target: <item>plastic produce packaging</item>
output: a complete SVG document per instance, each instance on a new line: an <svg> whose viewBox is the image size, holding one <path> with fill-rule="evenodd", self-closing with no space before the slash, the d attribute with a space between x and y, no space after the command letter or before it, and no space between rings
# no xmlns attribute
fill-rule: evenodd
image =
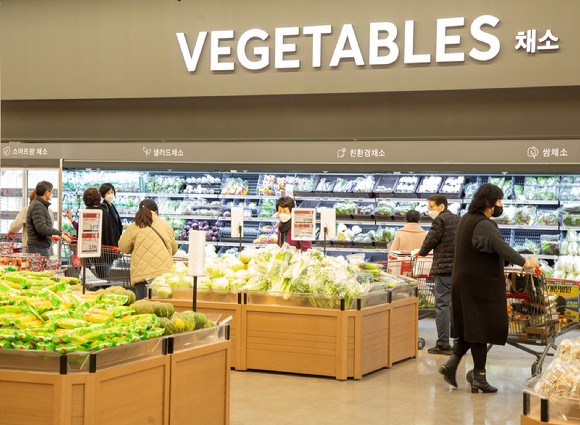
<svg viewBox="0 0 580 425"><path fill-rule="evenodd" d="M442 177L438 176L430 176L423 179L420 184L417 191L419 193L437 193L442 181Z"/></svg>
<svg viewBox="0 0 580 425"><path fill-rule="evenodd" d="M349 180L338 177L336 181L335 187L334 187L333 191L339 193L348 193L353 192L354 188L356 184L356 180Z"/></svg>
<svg viewBox="0 0 580 425"><path fill-rule="evenodd" d="M378 203L376 208L374 212L374 215L386 216L390 216L394 214L394 211L396 207L396 204L392 202L386 202L382 201Z"/></svg>
<svg viewBox="0 0 580 425"><path fill-rule="evenodd" d="M325 178L320 178L315 190L318 192L331 192L334 186L334 181L328 180Z"/></svg>
<svg viewBox="0 0 580 425"><path fill-rule="evenodd" d="M537 210L536 221L537 225L552 226L557 226L559 219L559 212L552 210Z"/></svg>
<svg viewBox="0 0 580 425"><path fill-rule="evenodd" d="M457 177L448 177L443 185L441 189L441 193L446 194L459 193L460 189L461 191L461 186L464 184L465 178L464 176L459 176Z"/></svg>
<svg viewBox="0 0 580 425"><path fill-rule="evenodd" d="M541 235L540 239L541 241L541 253L544 255L560 255L560 240L559 235Z"/></svg>
<svg viewBox="0 0 580 425"><path fill-rule="evenodd" d="M527 206L518 206L516 212L515 219L516 217L516 223L520 225L534 225L536 222L536 207L531 205Z"/></svg>
<svg viewBox="0 0 580 425"><path fill-rule="evenodd" d="M418 176L403 176L405 177L400 177L397 183L396 189L395 191L399 193L414 193L416 187L418 182Z"/></svg>
<svg viewBox="0 0 580 425"><path fill-rule="evenodd" d="M295 191L302 192L312 192L314 189L314 184L315 176L313 175L311 176L300 176L296 177Z"/></svg>
<svg viewBox="0 0 580 425"><path fill-rule="evenodd" d="M354 192L372 192L373 188L375 184L375 180L373 176L370 175L365 177L364 178L360 177L356 179L356 184L354 188Z"/></svg>

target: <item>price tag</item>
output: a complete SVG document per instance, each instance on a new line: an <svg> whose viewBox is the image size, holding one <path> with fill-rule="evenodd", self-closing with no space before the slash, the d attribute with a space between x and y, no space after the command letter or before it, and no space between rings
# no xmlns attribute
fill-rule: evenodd
<svg viewBox="0 0 580 425"><path fill-rule="evenodd" d="M99 257L101 254L102 217L103 211L97 209L85 210L79 210L78 257L82 258Z"/></svg>
<svg viewBox="0 0 580 425"><path fill-rule="evenodd" d="M359 225L365 224L361 221L359 221L357 222L355 223Z"/></svg>
<svg viewBox="0 0 580 425"><path fill-rule="evenodd" d="M292 211L292 239L302 241L308 240L311 241L316 239L316 209L310 209L294 208Z"/></svg>

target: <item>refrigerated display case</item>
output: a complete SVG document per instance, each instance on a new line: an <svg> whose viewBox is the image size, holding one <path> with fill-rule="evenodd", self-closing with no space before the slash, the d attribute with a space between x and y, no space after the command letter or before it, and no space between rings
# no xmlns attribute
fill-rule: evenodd
<svg viewBox="0 0 580 425"><path fill-rule="evenodd" d="M61 199L59 190L60 186L59 169L51 169L7 168L3 167L1 173L1 179L0 183L1 193L1 208L0 233L8 233L8 229L18 213L23 207L28 206L29 202L28 198L39 182L45 180L49 181L54 185L53 192L53 199L51 208L55 214L55 227L58 227L58 218L60 214Z"/></svg>

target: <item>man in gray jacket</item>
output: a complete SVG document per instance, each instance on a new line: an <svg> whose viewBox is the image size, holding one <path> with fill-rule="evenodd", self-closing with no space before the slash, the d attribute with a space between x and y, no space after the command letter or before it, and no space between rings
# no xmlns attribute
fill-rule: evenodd
<svg viewBox="0 0 580 425"><path fill-rule="evenodd" d="M431 354L451 355L453 351L449 341L450 335L450 313L451 279L454 261L455 240L456 232L460 217L452 213L447 209L448 205L447 199L441 195L434 195L428 198L429 214L433 219L433 223L418 254L420 256L426 256L431 250L435 251L430 274L435 276L435 285L434 292L436 316L436 324L438 335L437 345L427 351Z"/></svg>
<svg viewBox="0 0 580 425"><path fill-rule="evenodd" d="M51 199L53 186L50 182L42 181L36 185L36 195L28 209L26 220L26 227L28 239L28 253L37 253L45 257L50 257L49 251L52 244L52 235L61 236L65 242L70 243L71 241L70 235L66 232L62 232L52 227L52 221L50 216L48 207L51 205L49 201Z"/></svg>

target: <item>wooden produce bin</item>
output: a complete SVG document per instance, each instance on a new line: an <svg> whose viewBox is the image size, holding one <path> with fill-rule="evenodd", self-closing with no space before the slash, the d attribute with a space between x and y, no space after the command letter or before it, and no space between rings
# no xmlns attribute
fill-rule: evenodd
<svg viewBox="0 0 580 425"><path fill-rule="evenodd" d="M231 356L231 366L237 370L241 369L241 352L239 348L240 335L242 331L242 320L243 316L242 311L243 294L234 292L220 293L210 291L205 293L198 292L197 307L198 312L208 315L217 314L221 316L220 321L224 320L231 315L233 319L228 322L230 326ZM174 291L171 299L159 299L153 298L152 301L169 302L174 305L176 312L180 312L192 309L192 290Z"/></svg>
<svg viewBox="0 0 580 425"><path fill-rule="evenodd" d="M197 339L208 329L174 336L174 344L169 344L169 338L161 338L104 350L96 354L78 353L62 356L52 353L30 351L0 350L0 424L71 425L177 424L182 423L229 424L229 344L227 337L227 326L212 328L215 335L221 335L210 340L187 345L181 343L181 348L173 354L168 353L168 346L177 346L180 338ZM197 409L189 410L187 420L183 421L183 400L189 405L197 405ZM184 376L192 378L184 388L183 382Z"/></svg>
<svg viewBox="0 0 580 425"><path fill-rule="evenodd" d="M524 393L523 408L523 413L521 416L521 425L533 425L550 424L557 425L572 424L580 424L580 399L554 396L550 399L542 397L530 388L531 391L526 390ZM527 386L527 383L523 385Z"/></svg>
<svg viewBox="0 0 580 425"><path fill-rule="evenodd" d="M243 305L245 332L242 332L241 354L242 368L327 376L333 376L342 381L350 377L360 379L363 375L382 368L391 366L394 362L417 355L418 324L417 319L418 298L414 297L392 303L387 300L376 305L363 306L363 302L355 301L355 309L343 310L336 308L313 308L300 297L286 299L282 297L248 293L248 303ZM393 333L393 322L397 325ZM402 322L409 319L408 325ZM411 311L415 317L409 317Z"/></svg>

